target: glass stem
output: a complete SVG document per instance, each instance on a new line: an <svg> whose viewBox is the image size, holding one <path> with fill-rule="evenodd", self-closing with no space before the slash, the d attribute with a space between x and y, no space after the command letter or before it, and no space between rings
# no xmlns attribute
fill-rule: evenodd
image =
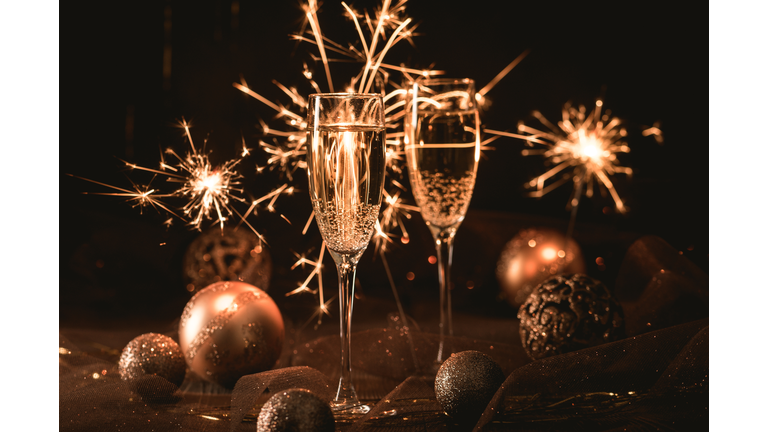
<svg viewBox="0 0 768 432"><path fill-rule="evenodd" d="M335 402L346 405L359 403L351 380L351 324L354 294L354 283L357 261L354 256L346 256L342 255L335 260L339 279L340 330L341 348L341 373Z"/></svg>
<svg viewBox="0 0 768 432"><path fill-rule="evenodd" d="M437 254L439 285L440 283L440 339L436 363L441 364L450 354L446 341L446 335L453 337L450 279L455 230L443 230L434 234Z"/></svg>

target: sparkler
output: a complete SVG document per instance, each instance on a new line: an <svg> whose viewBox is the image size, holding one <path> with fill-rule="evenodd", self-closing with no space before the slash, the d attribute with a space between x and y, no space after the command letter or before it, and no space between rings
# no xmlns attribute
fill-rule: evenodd
<svg viewBox="0 0 768 432"><path fill-rule="evenodd" d="M578 205L584 186L586 186L586 197L593 197L595 184L612 196L617 212L625 213L627 209L610 178L616 174L631 176L633 169L619 165L617 154L630 152L629 146L623 141L627 134L619 119L601 112L603 104L602 100L597 100L594 109L587 115L585 106L576 108L567 103L562 110L562 119L556 126L537 111L532 114L548 130L544 131L520 123L518 129L523 135L491 130L485 132L526 140L528 146L543 146L544 148L522 150L523 156L542 155L554 166L543 174L534 178L527 183L526 188L535 189L528 194L533 197L541 197L555 189L573 181L574 189L566 207L575 209Z"/></svg>
<svg viewBox="0 0 768 432"><path fill-rule="evenodd" d="M383 257L396 236L393 232L401 230L400 240L404 245L410 241L403 221L411 218L411 212L419 212L418 207L406 204L400 194L407 189L397 180L402 178L404 161L403 133L400 129L400 119L404 116L405 90L390 78L390 73L397 72L412 81L417 75L425 77L443 75L444 71L415 69L385 63L384 58L393 46L404 40L410 43L416 27L405 13L406 0L400 0L394 6L390 0L383 0L381 6L372 15L368 11L358 12L344 2L341 3L358 36L357 43L345 46L329 39L322 33L317 14L319 5L316 0L310 0L302 6L305 17L299 33L291 36L298 42L310 43L318 50L312 58L322 64L328 89L331 93L336 88L344 88L348 93L376 91L384 93L385 119L388 130L386 144L386 177L383 203L373 240L375 251ZM261 121L261 131L271 142L259 141L260 148L270 155L267 164L270 170L277 170L293 182L296 170L305 169L307 126L306 122L307 102L297 89L272 81L291 100L289 105L271 101L250 88L242 77L239 83L233 83L234 87L264 104L276 112L276 119L283 121L283 126L276 129ZM300 286L286 295L308 292L318 296L318 321L326 311L322 287L322 260L325 247L323 243L317 260L310 260L303 255L297 255L298 260L293 268L310 264L314 268ZM360 71L340 87L334 87L330 65L335 62L356 62L362 65ZM485 95L527 55L528 50L515 59L476 95L481 106L486 103ZM314 93L322 92L313 73L305 63L303 73ZM481 151L492 149L486 145L499 137L495 136L481 143ZM311 214L302 232L306 233L313 219ZM318 289L308 288L316 277ZM396 297L395 285L391 284ZM384 88L388 86L393 88L388 91Z"/></svg>
<svg viewBox="0 0 768 432"><path fill-rule="evenodd" d="M205 150L207 139L199 151L195 145L190 132L191 124L183 119L179 123L189 144L189 149L182 158L175 150L169 148L164 152L177 160L175 165L167 164L162 154L158 169L141 166L121 160L129 170L150 172L154 174L153 179L158 176L165 176L168 183L179 184L172 192L161 194L157 188L151 188L152 180L146 185L138 185L132 181L133 190L123 188L77 176L71 176L112 189L118 192L90 193L98 195L121 196L135 202L134 206L151 207L164 210L172 216L182 220L194 229L201 230L204 221L213 221L223 229L225 222L235 215L241 224L245 224L265 243L265 239L246 219L261 202L271 198L267 208L273 212L275 200L282 194L290 194L294 190L286 184L259 198L252 201L247 211L242 214L233 206L237 203L248 204L247 200L240 196L243 192L241 181L242 177L235 169L250 152L243 140L243 149L240 157L229 160L217 167L212 164ZM175 212L166 200L178 199L185 203ZM171 224L173 217L166 221L167 226Z"/></svg>
<svg viewBox="0 0 768 432"><path fill-rule="evenodd" d="M385 109L385 122L389 128L397 128L403 103L396 100L405 92L387 79L390 71L427 76L441 74L441 71L418 70L384 63L385 54L395 45L404 40L410 41L415 27L411 25L412 19L404 15L406 0L402 0L393 6L390 0L384 0L380 8L372 15L367 12L357 12L344 2L342 4L359 37L358 44L351 44L346 47L327 38L321 33L321 26L317 16L318 6L316 0L309 0L303 7L305 19L300 32L292 36L296 41L309 43L317 47L318 55L313 58L322 63L329 91L335 91L329 63L344 61L358 62L363 65L360 72L343 85L347 92L369 92L376 84L379 91L384 91L384 85L391 84L396 88L384 96ZM269 100L253 90L241 76L241 82L232 84L235 88L265 104L277 113L277 118L283 121L284 127L275 129L262 122L261 127L264 137L271 138L272 142L259 141L260 148L270 155L266 164L270 170L278 170L293 182L296 170L305 169L307 127L306 120L307 102L295 88L289 88L276 81L272 82L291 99L289 106ZM402 241L407 244L408 237L401 219L410 217L407 211L419 211L416 207L404 204L399 191L392 194L386 191L381 220L377 222L376 249L385 248L383 239L389 240L391 229L400 228L404 234ZM297 255L298 260L293 268L309 264L314 267L302 284L286 295L292 295L307 292L317 295L319 303L318 320L322 319L322 313L328 313L323 297L322 280L322 263L325 247L323 242L317 260L310 260L304 255ZM388 134L386 143L388 186L405 189L393 176L401 175L404 156L401 146L402 131ZM304 75L314 92L321 92L312 72L304 65ZM312 214L304 227L303 233L307 232L313 218ZM311 289L309 285L317 278L318 289ZM342 57L333 59L328 53ZM368 30L369 38L365 37L364 29ZM384 41L380 50L379 38Z"/></svg>

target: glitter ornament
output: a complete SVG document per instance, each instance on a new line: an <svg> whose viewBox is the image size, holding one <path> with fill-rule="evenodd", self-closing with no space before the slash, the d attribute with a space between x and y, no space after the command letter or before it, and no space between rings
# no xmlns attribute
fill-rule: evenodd
<svg viewBox="0 0 768 432"><path fill-rule="evenodd" d="M505 377L499 365L487 355L478 351L470 350L452 354L439 368L435 381L435 394L445 413L461 424L475 424L498 389L504 383Z"/></svg>
<svg viewBox="0 0 768 432"><path fill-rule="evenodd" d="M184 275L188 291L196 292L216 282L223 281L239 281L249 283L267 292L272 270L272 261L268 250L264 248L259 237L252 232L244 229L239 230L226 226L222 229L217 226L206 231L196 238L188 248L185 254L183 263Z"/></svg>
<svg viewBox="0 0 768 432"><path fill-rule="evenodd" d="M520 330L523 347L532 359L538 359L573 351L624 338L624 315L621 305L615 301L607 287L601 282L582 274L573 275L555 276L545 281L532 292L526 302L519 308Z"/></svg>
<svg viewBox="0 0 768 432"><path fill-rule="evenodd" d="M281 352L284 338L284 324L280 311L272 299L264 292L258 288L244 282L218 282L202 290L193 296L187 304L182 314L179 326L179 344L187 364L191 370L204 379L231 388L244 375L262 372L273 367Z"/></svg>
<svg viewBox="0 0 768 432"><path fill-rule="evenodd" d="M584 273L586 269L584 260L579 245L572 239L568 240L566 247L566 238L557 231L544 229L532 228L522 230L506 244L497 263L496 276L506 300L514 307L518 307L524 303L535 287L553 275L567 273Z"/></svg>
<svg viewBox="0 0 768 432"><path fill-rule="evenodd" d="M148 333L139 336L130 341L123 350L118 365L119 372L121 379L134 383L138 382L149 375L155 375L164 378L178 388L183 382L186 371L186 364L179 346L174 340L167 336L155 333ZM169 388L167 393L171 394L176 390Z"/></svg>
<svg viewBox="0 0 768 432"><path fill-rule="evenodd" d="M335 432L335 420L329 404L308 390L295 388L280 392L271 397L262 407L257 422L257 432Z"/></svg>

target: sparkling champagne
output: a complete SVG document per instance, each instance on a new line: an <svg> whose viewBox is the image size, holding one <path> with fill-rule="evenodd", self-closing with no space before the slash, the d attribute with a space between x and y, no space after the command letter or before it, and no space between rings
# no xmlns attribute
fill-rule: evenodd
<svg viewBox="0 0 768 432"><path fill-rule="evenodd" d="M366 248L371 238L380 209L385 169L385 130L381 127L361 127L327 126L308 130L308 162L309 188L315 216L322 235L329 249L341 254L357 254Z"/></svg>
<svg viewBox="0 0 768 432"><path fill-rule="evenodd" d="M410 181L415 199L427 224L440 228L455 227L463 221L471 198L476 178L479 147L477 140L477 117L475 111L439 113L420 110L413 135L415 142L406 145Z"/></svg>

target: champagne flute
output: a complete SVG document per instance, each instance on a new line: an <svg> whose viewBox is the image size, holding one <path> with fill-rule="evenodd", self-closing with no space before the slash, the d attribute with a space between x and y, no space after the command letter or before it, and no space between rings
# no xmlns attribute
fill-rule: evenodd
<svg viewBox="0 0 768 432"><path fill-rule="evenodd" d="M309 95L307 168L309 181L309 190L315 218L328 249L336 264L339 280L341 356L341 374L336 396L330 407L335 411L351 412L356 414L368 412L370 408L360 403L351 381L351 323L356 266L371 238L380 210L385 171L385 131L383 99L377 94L330 93Z"/></svg>
<svg viewBox="0 0 768 432"><path fill-rule="evenodd" d="M465 216L472 194L475 182L480 152L480 120L475 98L474 80L468 79L440 79L420 79L410 83L406 98L404 127L405 131L405 148L411 187L421 214L434 238L437 252L440 290L440 339L437 357L434 366L435 371L450 354L450 350L446 345L446 334L453 336L451 309L450 280L454 236Z"/></svg>

